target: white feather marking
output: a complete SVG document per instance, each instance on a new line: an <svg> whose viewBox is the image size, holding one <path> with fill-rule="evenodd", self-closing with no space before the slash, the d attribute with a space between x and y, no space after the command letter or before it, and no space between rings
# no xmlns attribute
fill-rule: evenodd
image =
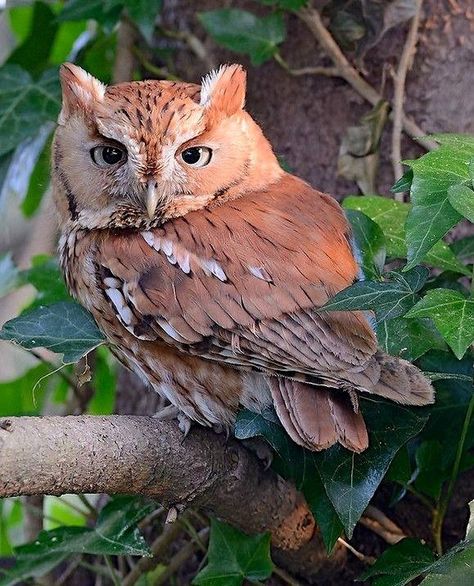
<svg viewBox="0 0 474 586"><path fill-rule="evenodd" d="M154 247L155 239L153 233L149 231L142 231L141 234L144 239L150 247Z"/></svg>
<svg viewBox="0 0 474 586"><path fill-rule="evenodd" d="M153 247L158 253L161 249L161 238L160 238L157 236L155 236L155 240L153 246Z"/></svg>
<svg viewBox="0 0 474 586"><path fill-rule="evenodd" d="M167 255L167 260L171 263L169 264L175 265L177 262L177 260L174 254L172 253L169 255Z"/></svg>
<svg viewBox="0 0 474 586"><path fill-rule="evenodd" d="M201 84L200 105L206 107L210 104L215 85L225 70L226 69L226 65L222 65L217 69L213 70L206 75L202 80Z"/></svg>
<svg viewBox="0 0 474 586"><path fill-rule="evenodd" d="M180 335L177 331L170 323L163 319L158 318L157 321L159 325L165 332L167 334L173 339L177 341L182 343L186 343L188 341Z"/></svg>
<svg viewBox="0 0 474 586"><path fill-rule="evenodd" d="M271 277L266 270L262 267L248 266L249 270L253 276L266 282L272 282L272 278Z"/></svg>
<svg viewBox="0 0 474 586"><path fill-rule="evenodd" d="M112 302L115 308L118 310L122 309L122 308L125 304L125 300L121 292L116 288L109 288L105 290L105 291L107 295Z"/></svg>
<svg viewBox="0 0 474 586"><path fill-rule="evenodd" d="M121 287L122 286L122 282L118 279L114 277L106 277L103 281L107 288L117 289Z"/></svg>
<svg viewBox="0 0 474 586"><path fill-rule="evenodd" d="M171 240L163 239L161 241L161 249L167 256L171 256L173 253L173 244Z"/></svg>
<svg viewBox="0 0 474 586"><path fill-rule="evenodd" d="M189 253L185 252L186 253L182 254L178 257L178 262L179 266L181 269L185 274L189 274L190 272L190 257Z"/></svg>
<svg viewBox="0 0 474 586"><path fill-rule="evenodd" d="M222 268L215 260L211 259L212 260L205 260L201 261L202 267L204 271L207 275L213 275L223 282L227 282L227 276Z"/></svg>

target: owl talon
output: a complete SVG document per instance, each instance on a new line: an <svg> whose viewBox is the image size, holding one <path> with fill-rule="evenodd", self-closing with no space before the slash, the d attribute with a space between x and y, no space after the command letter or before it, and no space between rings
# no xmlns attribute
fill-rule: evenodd
<svg viewBox="0 0 474 586"><path fill-rule="evenodd" d="M153 417L161 421L170 421L175 419L179 419L180 412L178 408L171 404L164 407L154 414Z"/></svg>
<svg viewBox="0 0 474 586"><path fill-rule="evenodd" d="M184 435L183 440L186 438L191 428L192 424L192 420L186 415L182 412L178 412L177 416L176 417L178 421L179 428L183 434Z"/></svg>
<svg viewBox="0 0 474 586"><path fill-rule="evenodd" d="M273 452L271 448L268 443L264 440L257 437L241 440L245 447L255 454L259 460L263 463L265 471L269 469L272 463L273 459Z"/></svg>

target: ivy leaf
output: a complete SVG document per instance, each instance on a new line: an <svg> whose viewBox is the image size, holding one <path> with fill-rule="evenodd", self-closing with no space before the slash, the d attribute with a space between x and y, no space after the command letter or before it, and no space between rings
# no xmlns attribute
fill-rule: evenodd
<svg viewBox="0 0 474 586"><path fill-rule="evenodd" d="M474 222L474 191L466 185L460 184L449 187L448 192L448 199L453 208L471 222Z"/></svg>
<svg viewBox="0 0 474 586"><path fill-rule="evenodd" d="M26 348L32 348L43 347L55 352L64 354L63 361L66 363L77 362L80 358L99 345L103 343L104 337L98 328L90 313L77 303L70 301L64 301L48 306L40 306L7 322L0 332L0 339L14 341Z"/></svg>
<svg viewBox="0 0 474 586"><path fill-rule="evenodd" d="M363 213L352 210L347 210L346 215L352 227L352 233L360 259L360 265L364 276L370 279L375 279L379 278L383 270L386 256L385 239L382 231L379 226Z"/></svg>
<svg viewBox="0 0 474 586"><path fill-rule="evenodd" d="M405 172L401 178L390 188L393 193L402 193L406 192L410 190L413 179L413 171L414 170L410 169Z"/></svg>
<svg viewBox="0 0 474 586"><path fill-rule="evenodd" d="M123 8L123 1L117 0L89 0L85 2L82 0L68 0L65 4L63 9L58 16L58 20L62 22L93 19L103 26L107 31L111 31L120 18Z"/></svg>
<svg viewBox="0 0 474 586"><path fill-rule="evenodd" d="M19 272L12 259L12 255L10 252L0 256L0 298L6 295L20 285Z"/></svg>
<svg viewBox="0 0 474 586"><path fill-rule="evenodd" d="M285 29L282 15L276 12L264 17L260 18L244 10L223 8L198 14L201 23L209 35L219 44L238 53L243 53L249 55L253 65L260 65L271 58L278 51L278 45L285 40Z"/></svg>
<svg viewBox="0 0 474 586"><path fill-rule="evenodd" d="M162 0L124 0L124 5L130 17L136 24L141 33L148 42L151 42L155 28L155 22L162 5Z"/></svg>
<svg viewBox="0 0 474 586"><path fill-rule="evenodd" d="M474 234L473 236L469 236L456 241L451 245L452 248L457 257L461 260L470 261L474 259Z"/></svg>
<svg viewBox="0 0 474 586"><path fill-rule="evenodd" d="M371 577L376 579L371 583L375 586L404 586L417 577L435 560L435 556L429 547L414 539L406 538L385 550L372 566L367 569L358 579L364 581Z"/></svg>
<svg viewBox="0 0 474 586"><path fill-rule="evenodd" d="M388 402L362 400L362 410L369 432L369 448L360 454L351 453L338 444L325 451L314 454L315 461L327 494L338 514L350 539L353 529L371 500L397 452L407 441L420 432L429 417L426 409L412 409Z"/></svg>
<svg viewBox="0 0 474 586"><path fill-rule="evenodd" d="M408 248L407 257L408 261L407 268L411 268L421 261L436 242L442 238L448 230L458 223L462 216L452 206L448 197L448 189L453 185L465 183L470 180L469 163L474 156L474 138L457 135L437 135L433 137L441 144L439 148L426 154L417 160L407 162L413 171L413 179L411 187L411 195L412 207L408 215L406 223L406 237Z"/></svg>
<svg viewBox="0 0 474 586"><path fill-rule="evenodd" d="M58 30L58 24L55 13L45 2L34 2L33 5L31 20L31 27L25 40L10 55L7 62L9 64L15 64L20 66L34 75L43 71L48 64L49 58Z"/></svg>
<svg viewBox="0 0 474 586"><path fill-rule="evenodd" d="M29 310L42 305L51 305L54 303L65 300L72 300L68 292L60 269L57 260L46 255L39 255L32 258L32 268L20 272L20 280L22 284L31 284L38 291L35 299L28 309Z"/></svg>
<svg viewBox="0 0 474 586"><path fill-rule="evenodd" d="M474 341L474 298L467 298L457 291L445 289L435 289L430 291L407 313L407 317L431 317L434 321L436 326L458 359L463 357L467 349Z"/></svg>
<svg viewBox="0 0 474 586"><path fill-rule="evenodd" d="M426 281L429 271L424 267L419 266L406 273L402 273L394 271L389 274L393 280L384 282L366 281L359 281L348 287L337 294L324 305L319 311L374 310L378 322L388 320L405 314L416 302L418 298L416 294Z"/></svg>
<svg viewBox="0 0 474 586"><path fill-rule="evenodd" d="M239 412L236 420L234 432L237 439L246 439L258 436L264 437L274 450L275 454L272 463L272 468L283 477L293 482L298 490L302 491L321 531L322 537L328 553L332 550L343 530L342 524L330 500L329 500L314 462L313 453L298 446L290 439L281 425L276 414L273 410L265 410L261 415L244 409Z"/></svg>
<svg viewBox="0 0 474 586"><path fill-rule="evenodd" d="M16 147L24 140L36 134L40 128L45 122L55 120L60 109L59 86L57 70L48 70L37 81L33 81L30 74L17 65L7 65L0 69L0 155L7 153Z"/></svg>
<svg viewBox="0 0 474 586"><path fill-rule="evenodd" d="M353 209L363 212L379 225L385 236L387 256L391 258L406 258L407 252L405 229L405 223L411 205L380 196L350 196L344 200L343 205L344 209ZM468 269L458 260L453 252L445 242L439 240L426 255L423 261L435 267L453 271L464 274L469 274Z"/></svg>
<svg viewBox="0 0 474 586"><path fill-rule="evenodd" d="M95 528L71 526L65 526L49 531L42 531L34 542L15 548L16 564L11 570L0 570L4 575L0 579L0 586L11 586L28 578L41 576L58 565L74 553L86 553L96 555L128 555L152 557L152 554L143 537L136 527L137 522L156 507L152 503L144 503L138 499L129 497L116 497L102 509Z"/></svg>
<svg viewBox="0 0 474 586"><path fill-rule="evenodd" d="M241 586L245 580L254 581L266 580L272 574L273 566L270 556L270 533L253 536L249 536L234 528L216 519L211 519L210 541L208 552L208 565L193 579L193 584L200 586Z"/></svg>
<svg viewBox="0 0 474 586"><path fill-rule="evenodd" d="M431 349L441 349L446 348L443 340L434 326L429 319L399 317L388 321L383 321L377 324L377 338L381 347L389 354L403 358L410 361L414 361Z"/></svg>

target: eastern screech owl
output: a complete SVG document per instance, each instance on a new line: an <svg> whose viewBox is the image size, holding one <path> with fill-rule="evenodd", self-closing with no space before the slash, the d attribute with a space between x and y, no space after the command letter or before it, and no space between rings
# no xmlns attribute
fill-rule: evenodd
<svg viewBox="0 0 474 586"><path fill-rule="evenodd" d="M433 401L433 389L421 372L409 363L378 350L375 335L364 312L317 312L327 299L357 279L359 269L352 250L349 227L337 201L282 170L264 134L244 108L246 76L240 65L224 66L208 75L200 85L154 80L106 86L77 66L66 64L61 69L63 103L54 142L53 183L61 230L60 257L70 291L93 315L122 361L192 420L204 425L231 426L240 407L256 411L272 406L292 440L312 450L321 450L337 442L358 453L369 445L366 427L358 406L358 391L374 394L407 404L422 405Z"/></svg>

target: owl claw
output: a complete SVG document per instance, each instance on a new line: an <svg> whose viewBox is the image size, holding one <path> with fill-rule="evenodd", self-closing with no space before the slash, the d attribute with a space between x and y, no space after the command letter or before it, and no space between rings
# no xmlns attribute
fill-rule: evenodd
<svg viewBox="0 0 474 586"><path fill-rule="evenodd" d="M261 438L255 437L247 439L241 441L244 445L244 446L256 455L259 460L263 463L265 471L269 469L272 463L273 459L273 452L271 448L267 442Z"/></svg>
<svg viewBox="0 0 474 586"><path fill-rule="evenodd" d="M171 404L162 408L157 412L152 417L162 421L170 421L179 417L180 412L178 408Z"/></svg>
<svg viewBox="0 0 474 586"><path fill-rule="evenodd" d="M178 412L177 417L179 428L183 434L184 435L183 440L186 438L191 428L192 424L192 422L190 418L182 412Z"/></svg>

